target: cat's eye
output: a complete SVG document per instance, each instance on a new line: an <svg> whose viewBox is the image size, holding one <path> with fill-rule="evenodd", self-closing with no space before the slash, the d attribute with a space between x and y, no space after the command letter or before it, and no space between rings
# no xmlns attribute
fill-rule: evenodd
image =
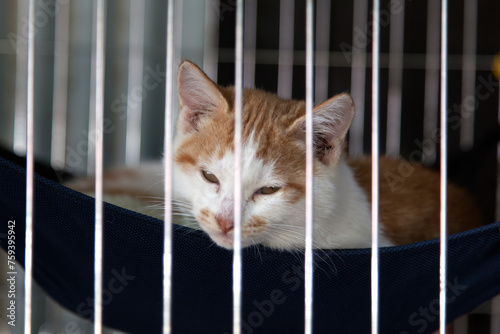
<svg viewBox="0 0 500 334"><path fill-rule="evenodd" d="M269 187L263 187L256 191L257 194L269 195L274 193L281 189L281 187L275 187L271 186Z"/></svg>
<svg viewBox="0 0 500 334"><path fill-rule="evenodd" d="M202 174L205 179L209 182L212 183L219 184L219 180L218 179L214 174L204 170L202 170Z"/></svg>

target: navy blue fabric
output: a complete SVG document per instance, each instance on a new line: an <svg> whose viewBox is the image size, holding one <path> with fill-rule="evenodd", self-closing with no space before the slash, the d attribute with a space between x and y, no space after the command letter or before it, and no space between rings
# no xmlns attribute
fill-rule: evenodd
<svg viewBox="0 0 500 334"><path fill-rule="evenodd" d="M104 245L104 324L130 333L160 333L162 320L162 276L163 222L111 205L105 205ZM63 306L85 318L92 319L93 277L94 205L93 199L36 175L35 182L34 277L44 290ZM231 272L232 252L216 246L202 232L176 226L174 231L173 316L173 333L230 333L232 318ZM437 239L416 244L380 249L380 329L382 333L429 333L438 328L438 270L439 244ZM303 256L299 253L273 251L260 246L244 249L243 316L243 333L303 333ZM354 250L325 250L315 252L314 319L314 333L369 333L370 324L370 249ZM448 320L453 319L471 310L500 292L500 222L449 237L448 278ZM5 160L0 160L0 239L2 247L6 248L7 221L15 219L16 255L19 262L24 263L25 209L25 170Z"/></svg>

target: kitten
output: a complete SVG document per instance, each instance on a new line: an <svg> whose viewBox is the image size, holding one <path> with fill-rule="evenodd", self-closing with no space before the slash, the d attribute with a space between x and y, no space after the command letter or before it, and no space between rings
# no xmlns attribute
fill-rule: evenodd
<svg viewBox="0 0 500 334"><path fill-rule="evenodd" d="M243 198L242 246L260 244L277 249L299 249L304 247L305 185L305 101L287 100L257 89L245 89L243 113L243 168L242 172ZM194 217L198 224L218 245L229 249L233 248L234 164L234 88L217 86L193 63L186 61L180 65L178 76L179 115L174 143L174 198L181 213L176 222L184 216ZM347 160L345 155L346 135L354 114L353 99L347 94L340 94L315 107L313 119L315 148L314 155L314 247L319 248L362 248L371 246L371 217L370 206L371 184L371 163L369 158ZM405 244L439 237L439 176L430 170L395 159L380 158L380 246ZM110 180L105 180L105 193L112 195L134 195L142 188L140 196L161 198L161 165L155 164L143 168L115 172ZM449 204L449 234L479 226L480 219L478 211L465 191L451 184L448 188ZM92 191L93 183L80 180L70 186L79 190Z"/></svg>

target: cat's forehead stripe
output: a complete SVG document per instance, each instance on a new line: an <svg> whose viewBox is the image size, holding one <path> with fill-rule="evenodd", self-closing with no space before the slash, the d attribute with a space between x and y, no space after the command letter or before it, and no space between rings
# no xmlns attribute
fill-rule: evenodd
<svg viewBox="0 0 500 334"><path fill-rule="evenodd" d="M243 121L244 131L243 135L245 141L254 141L258 146L256 157L266 162L273 162L278 172L284 175L295 173L305 169L305 157L297 145L294 137L286 131L295 123L295 121L304 114L304 105L302 101L297 101L285 100L278 97L276 95L257 90L246 90L245 95L244 114ZM230 113L231 117L235 113Z"/></svg>
<svg viewBox="0 0 500 334"><path fill-rule="evenodd" d="M193 155L190 154L186 152L182 152L176 155L176 162L183 165L194 165L196 164L196 160Z"/></svg>
<svg viewBox="0 0 500 334"><path fill-rule="evenodd" d="M297 143L297 139L288 131L298 118L304 115L304 106L302 101L296 101L284 100L272 94L257 90L246 90L244 107L243 128L244 151L250 159L257 159L267 166L272 166L273 173L287 184L295 184L294 189L299 193L304 193L305 165L305 149ZM222 110L206 118L200 125L198 131L191 134L181 143L175 158L178 164L199 167L204 163L210 163L213 159L222 160L229 153L234 153L233 141L234 135L234 110ZM233 95L233 88L221 88L229 102ZM228 108L232 108L231 103Z"/></svg>

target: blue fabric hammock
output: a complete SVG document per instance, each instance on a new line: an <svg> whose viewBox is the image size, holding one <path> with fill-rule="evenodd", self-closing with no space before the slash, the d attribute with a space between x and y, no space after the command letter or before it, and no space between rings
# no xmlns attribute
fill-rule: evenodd
<svg viewBox="0 0 500 334"><path fill-rule="evenodd" d="M35 175L34 264L34 278L47 293L64 307L87 319L93 318L94 199ZM130 333L160 333L162 322L162 276L163 222L106 203L104 233L104 267L103 320L105 325ZM202 232L176 226L174 230L173 285L173 333L231 333L232 319L232 252L216 246ZM438 299L439 241L433 240L409 245L380 249L380 333L430 333L438 328ZM244 248L243 309L242 333L302 333L304 322L303 256L297 253L276 251L260 247ZM314 333L369 333L370 324L370 249L353 250L328 250L315 252L314 310ZM455 319L500 293L500 222L473 230L450 236L448 264L448 321ZM24 264L25 212L25 169L0 158L0 239L3 249L7 248L7 222L15 220L16 256L20 264Z"/></svg>

